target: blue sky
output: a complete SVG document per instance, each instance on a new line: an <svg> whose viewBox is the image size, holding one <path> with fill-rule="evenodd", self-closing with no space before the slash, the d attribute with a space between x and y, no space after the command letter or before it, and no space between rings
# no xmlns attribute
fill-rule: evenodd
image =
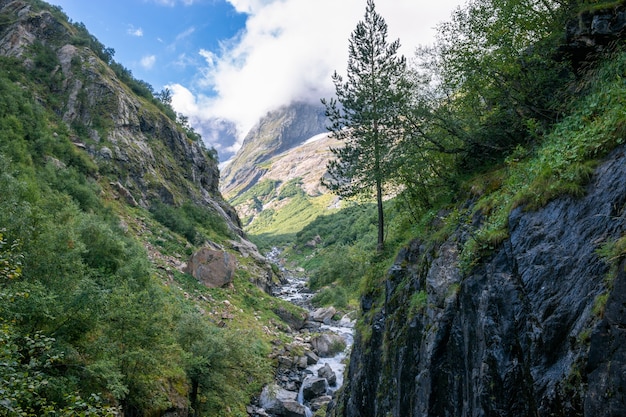
<svg viewBox="0 0 626 417"><path fill-rule="evenodd" d="M198 69L206 62L198 53L201 48L215 51L220 49L220 43L233 38L245 27L247 15L236 11L233 5L225 0L182 1L166 0L157 1L135 0L47 0L52 4L60 6L72 21L84 23L89 31L94 35L107 47L112 47L115 51L114 59L132 71L135 77L148 82L158 91L168 84L179 83L190 86L198 75Z"/></svg>
<svg viewBox="0 0 626 417"><path fill-rule="evenodd" d="M60 6L72 21L84 23L89 31L106 46L115 49L114 59L132 71L135 77L151 84L156 92L166 87L173 91L173 105L175 110L188 116L191 124L203 137L204 141L218 151L221 161L225 161L235 153L249 129L267 112L296 100L319 103L320 98L332 96L334 90L330 76L336 70L340 73L345 72L349 36L364 14L367 0L47 0L52 4ZM432 43L436 24L448 19L451 13L464 0L376 0L376 8L389 25L389 40L401 39L401 53L410 58L418 46Z"/></svg>

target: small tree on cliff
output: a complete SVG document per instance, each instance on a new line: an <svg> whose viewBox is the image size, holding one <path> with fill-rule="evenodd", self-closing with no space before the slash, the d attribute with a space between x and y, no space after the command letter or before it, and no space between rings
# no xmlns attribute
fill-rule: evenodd
<svg viewBox="0 0 626 417"><path fill-rule="evenodd" d="M399 40L387 43L387 22L376 12L374 1L368 0L364 20L358 23L349 40L349 54L346 80L335 72L332 78L335 86L336 97L329 100L322 99L330 125L328 129L334 137L343 141L343 146L331 149L336 158L327 164L328 173L322 180L323 184L343 197L368 196L375 194L378 208L378 251L384 248L384 223L383 196L384 186L394 174L396 167L394 161L394 151L401 136L401 116L409 100L412 88L405 78L406 64L405 57L396 55L400 45Z"/></svg>

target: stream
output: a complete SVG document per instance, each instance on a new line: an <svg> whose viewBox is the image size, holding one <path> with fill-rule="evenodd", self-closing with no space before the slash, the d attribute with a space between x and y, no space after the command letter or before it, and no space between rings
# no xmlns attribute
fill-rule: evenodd
<svg viewBox="0 0 626 417"><path fill-rule="evenodd" d="M257 405L249 407L248 414L254 417L288 416L293 417L311 417L315 411L332 403L336 391L342 386L347 357L353 343L354 323L347 314L339 318L340 314L332 307L315 309L310 301L314 294L307 287L308 278L300 274L280 267L287 283L274 289L274 295L306 309L309 314L302 328L295 331L294 342L277 355L279 365L276 374L275 383L264 388ZM275 248L266 255L267 259L280 266L280 251Z"/></svg>

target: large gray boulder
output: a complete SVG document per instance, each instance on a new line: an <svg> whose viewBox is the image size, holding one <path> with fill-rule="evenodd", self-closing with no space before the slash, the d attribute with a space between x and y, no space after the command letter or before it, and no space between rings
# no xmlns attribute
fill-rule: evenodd
<svg viewBox="0 0 626 417"><path fill-rule="evenodd" d="M320 335L315 337L311 340L311 344L315 351L319 357L331 357L340 352L344 350L346 346L345 340L340 336L335 334L329 333L324 333Z"/></svg>
<svg viewBox="0 0 626 417"><path fill-rule="evenodd" d="M327 380L329 385L332 386L336 386L337 382L337 378L336 374L332 369L328 363L326 363L323 367L318 370L318 376Z"/></svg>
<svg viewBox="0 0 626 417"><path fill-rule="evenodd" d="M303 381L302 390L303 397L305 401L308 401L326 394L328 386L327 380L323 378L309 376Z"/></svg>
<svg viewBox="0 0 626 417"><path fill-rule="evenodd" d="M285 412L281 416L288 417L307 417L307 412L306 407L296 401L285 401L283 404Z"/></svg>
<svg viewBox="0 0 626 417"><path fill-rule="evenodd" d="M260 396L259 401L261 407L270 413L282 416L290 416L294 414L286 414L293 412L297 409L294 404L298 404L297 399L297 393L293 391L288 391L275 384L271 384L264 387Z"/></svg>
<svg viewBox="0 0 626 417"><path fill-rule="evenodd" d="M234 256L225 251L204 247L199 250L190 257L185 272L190 274L207 287L212 288L224 287L232 282L236 268L236 261Z"/></svg>
<svg viewBox="0 0 626 417"><path fill-rule="evenodd" d="M314 321L321 322L319 323L329 324L331 319L336 313L336 308L332 307L319 308L312 312L310 318Z"/></svg>

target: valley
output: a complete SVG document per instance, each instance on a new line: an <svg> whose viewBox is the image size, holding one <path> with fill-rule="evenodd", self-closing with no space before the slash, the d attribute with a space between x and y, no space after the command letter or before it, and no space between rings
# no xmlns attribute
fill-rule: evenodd
<svg viewBox="0 0 626 417"><path fill-rule="evenodd" d="M371 0L367 1L365 23L378 34L387 64L374 83L358 83L364 77L333 77L340 101L297 100L265 113L246 135L237 154L224 164L168 99L114 60L112 52L60 8L39 0L0 0L0 416L179 417L405 417L409 416L614 417L626 415L626 102L626 13L623 2L532 3L486 0L468 3L440 28L437 48L416 51L415 64L397 57ZM378 67L357 54L368 48L351 48L351 72ZM366 31L356 29L349 41L360 45Z"/></svg>

